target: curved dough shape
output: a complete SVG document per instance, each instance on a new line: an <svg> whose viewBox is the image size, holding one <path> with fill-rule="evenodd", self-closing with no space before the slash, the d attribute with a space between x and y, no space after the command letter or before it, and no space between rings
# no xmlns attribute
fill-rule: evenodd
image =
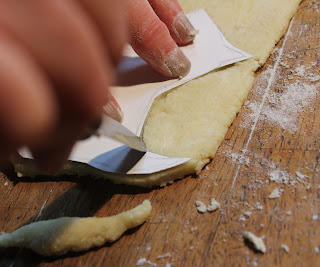
<svg viewBox="0 0 320 267"><path fill-rule="evenodd" d="M151 210L151 204L149 200L145 200L142 204L130 210L111 217L99 218L93 217L89 218L69 217L64 217L56 219L32 223L18 229L11 233L6 233L0 236L0 247L25 247L45 256L66 254L69 251L81 251L104 245L107 242L114 242L127 230L138 226L144 222L149 215Z"/></svg>
<svg viewBox="0 0 320 267"><path fill-rule="evenodd" d="M199 173L204 165L209 162L216 152L232 122L241 108L252 86L255 71L265 62L275 45L285 32L291 18L296 11L301 0L196 0L179 0L186 12L203 7L225 36L233 45L253 55L253 59L238 63L212 72L187 83L157 98L153 104L144 127L143 138L149 150L158 154L175 157L190 157L194 160L171 169L150 175L119 175L107 174L92 167L70 162L66 165L61 174L82 175L105 178L117 183L148 187L158 185L165 185L188 174ZM15 170L23 176L33 176L47 173L39 173L31 161L16 158Z"/></svg>

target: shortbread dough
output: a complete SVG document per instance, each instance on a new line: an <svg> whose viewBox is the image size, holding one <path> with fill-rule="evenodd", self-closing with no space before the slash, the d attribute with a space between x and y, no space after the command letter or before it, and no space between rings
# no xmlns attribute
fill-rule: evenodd
<svg viewBox="0 0 320 267"><path fill-rule="evenodd" d="M87 175L106 178L118 183L149 187L157 185L165 185L188 174L200 172L203 166L214 156L228 129L246 98L252 86L254 73L267 59L275 45L285 32L288 26L289 21L296 11L301 0L182 0L181 3L186 12L203 7L225 36L233 45L253 55L252 59L217 70L194 80L158 97L153 104L144 127L143 138L149 150L158 154L177 157L189 157L193 160L183 165L164 171L150 175L137 175L133 176L112 174L111 175L82 164L71 162L67 164L62 172L68 174ZM25 176L32 176L39 174L31 161L17 157L15 167L17 172Z"/></svg>
<svg viewBox="0 0 320 267"><path fill-rule="evenodd" d="M68 217L64 217L52 220L36 222L22 227L11 233L7 233L0 235L0 247L23 247L31 249L39 254L47 256L64 254L70 251L81 251L104 245L107 242L114 242L127 230L138 226L144 222L149 215L151 210L151 204L149 200L145 200L142 204L133 209L114 216L102 218L90 217L91 218Z"/></svg>

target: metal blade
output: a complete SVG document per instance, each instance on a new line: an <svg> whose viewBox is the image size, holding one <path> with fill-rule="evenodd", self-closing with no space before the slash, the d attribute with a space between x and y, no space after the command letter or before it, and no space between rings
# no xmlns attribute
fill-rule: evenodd
<svg viewBox="0 0 320 267"><path fill-rule="evenodd" d="M122 125L122 124L115 120L110 117L103 115L101 124L99 128L96 132L98 135L102 135L110 138L126 145L129 147L142 152L147 152L147 149L142 139L138 136L133 133L128 129Z"/></svg>

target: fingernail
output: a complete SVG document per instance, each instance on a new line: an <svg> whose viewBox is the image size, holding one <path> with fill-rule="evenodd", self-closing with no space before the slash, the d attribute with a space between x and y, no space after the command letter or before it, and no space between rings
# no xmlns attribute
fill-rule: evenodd
<svg viewBox="0 0 320 267"><path fill-rule="evenodd" d="M109 93L108 100L108 102L105 106L104 104L103 110L104 114L110 117L119 122L122 122L123 120L124 115L122 111L120 106L114 97Z"/></svg>
<svg viewBox="0 0 320 267"><path fill-rule="evenodd" d="M181 48L176 47L169 53L165 59L164 65L165 63L165 65L169 70L171 74L171 77L177 77L181 78L187 75L189 72L191 68L191 63L189 60L180 49Z"/></svg>
<svg viewBox="0 0 320 267"><path fill-rule="evenodd" d="M193 41L198 31L196 30L195 29L188 19L184 13L185 12L180 12L175 18L173 24L173 30L176 36L180 39L181 43L181 44L185 44L189 43Z"/></svg>

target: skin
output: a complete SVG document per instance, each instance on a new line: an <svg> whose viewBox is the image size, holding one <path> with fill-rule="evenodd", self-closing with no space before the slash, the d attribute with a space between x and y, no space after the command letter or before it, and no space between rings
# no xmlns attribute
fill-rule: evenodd
<svg viewBox="0 0 320 267"><path fill-rule="evenodd" d="M107 90L114 80L114 68L121 58L123 46L127 40L141 57L149 63L155 70L168 77L174 77L186 75L190 68L190 63L178 46L191 42L194 37L194 29L189 25L180 6L176 0L121 0L117 1L109 0L44 0L40 1L34 0L0 0L0 87L0 123L1 127L0 138L0 160L4 160L20 146L28 146L40 167L57 171L67 158L75 142L80 139L87 126L101 114L103 105L107 104L115 112L120 114L120 108Z"/></svg>

